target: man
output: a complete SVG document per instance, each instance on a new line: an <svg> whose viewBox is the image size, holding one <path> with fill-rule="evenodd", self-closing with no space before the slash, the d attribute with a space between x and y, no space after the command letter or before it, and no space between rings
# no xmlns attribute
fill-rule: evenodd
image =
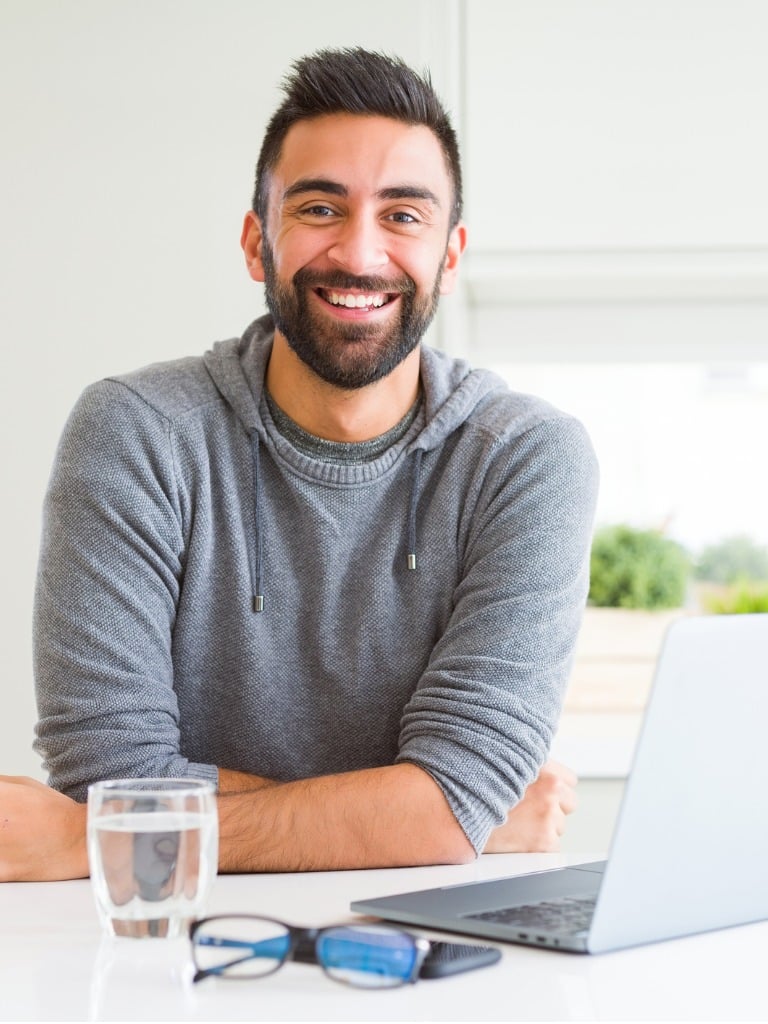
<svg viewBox="0 0 768 1024"><path fill-rule="evenodd" d="M547 761L585 598L597 468L581 425L539 400L511 393L500 379L420 345L441 295L452 289L465 245L458 150L450 123L429 84L400 62L361 50L325 51L298 62L267 131L241 239L249 274L265 284L269 312L238 339L217 344L210 353L101 382L85 392L65 428L47 499L35 619L36 675L40 716L37 742L54 788L12 779L0 786L6 828L0 843L2 877L52 878L86 875L83 803L88 783L103 777L170 775L215 779L220 793L221 870L308 870L467 861L483 851L553 849L574 802L572 773Z"/></svg>

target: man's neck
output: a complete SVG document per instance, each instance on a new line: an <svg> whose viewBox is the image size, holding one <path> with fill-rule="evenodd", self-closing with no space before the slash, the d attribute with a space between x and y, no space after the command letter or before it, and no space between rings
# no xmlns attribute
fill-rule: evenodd
<svg viewBox="0 0 768 1024"><path fill-rule="evenodd" d="M418 399L420 352L418 347L386 377L366 387L354 390L341 389L322 380L300 360L277 330L266 374L266 385L274 401L292 420L309 433L327 440L345 442L365 441L385 433L399 422Z"/></svg>

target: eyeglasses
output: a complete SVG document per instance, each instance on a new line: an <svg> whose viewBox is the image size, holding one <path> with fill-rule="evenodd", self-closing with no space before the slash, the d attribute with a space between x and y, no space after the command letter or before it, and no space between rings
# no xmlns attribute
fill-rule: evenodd
<svg viewBox="0 0 768 1024"><path fill-rule="evenodd" d="M248 915L232 915L205 918L192 923L190 930L196 983L209 975L232 979L255 979L274 973L289 960L319 965L331 979L348 985L366 988L391 988L415 982L430 947L428 940L394 928L372 924L339 925L320 928L300 928L270 918Z"/></svg>

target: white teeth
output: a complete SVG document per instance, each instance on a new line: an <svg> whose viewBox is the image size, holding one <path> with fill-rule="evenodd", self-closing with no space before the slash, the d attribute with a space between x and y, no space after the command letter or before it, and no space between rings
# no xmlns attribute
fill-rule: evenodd
<svg viewBox="0 0 768 1024"><path fill-rule="evenodd" d="M364 295L342 294L334 292L330 292L327 297L332 304L349 308L359 308L361 309L371 307L377 308L383 306L387 300L385 296L381 294L368 296Z"/></svg>

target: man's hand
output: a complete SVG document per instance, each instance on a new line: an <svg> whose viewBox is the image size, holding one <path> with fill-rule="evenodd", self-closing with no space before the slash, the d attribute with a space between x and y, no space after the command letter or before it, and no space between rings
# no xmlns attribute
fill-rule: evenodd
<svg viewBox="0 0 768 1024"><path fill-rule="evenodd" d="M487 853L538 852L555 852L559 849L561 837L565 829L566 816L575 810L577 777L566 766L551 760L544 764L537 779L528 787L522 800L509 812L506 822L493 831L483 852Z"/></svg>
<svg viewBox="0 0 768 1024"><path fill-rule="evenodd" d="M86 843L86 806L31 778L7 776L0 776L0 881L48 881L88 877L88 865Z"/></svg>

